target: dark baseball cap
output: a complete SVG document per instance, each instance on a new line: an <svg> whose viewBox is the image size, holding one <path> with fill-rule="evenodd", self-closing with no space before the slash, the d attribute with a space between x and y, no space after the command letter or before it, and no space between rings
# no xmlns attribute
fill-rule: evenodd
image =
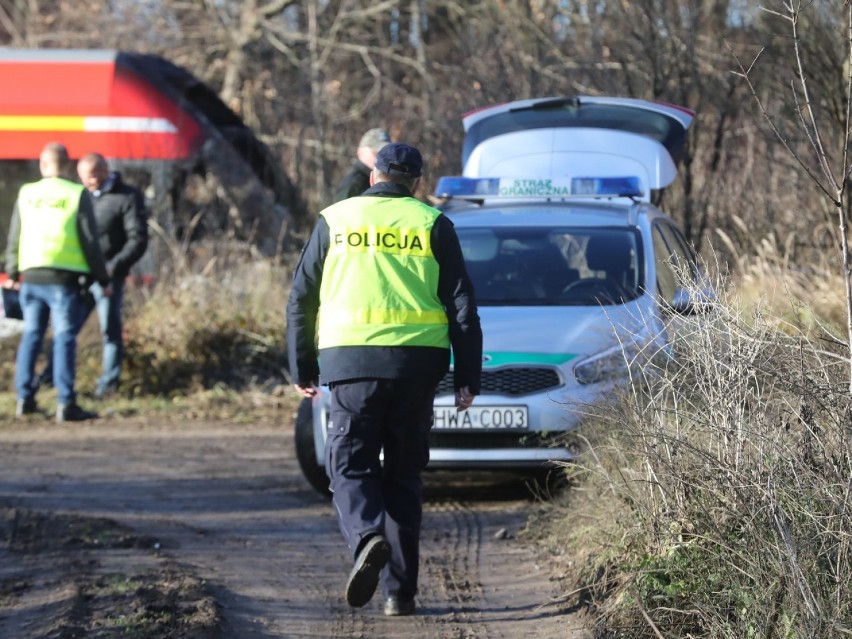
<svg viewBox="0 0 852 639"><path fill-rule="evenodd" d="M378 152L375 167L380 172L390 176L414 178L422 176L422 157L418 149L402 143L389 143Z"/></svg>

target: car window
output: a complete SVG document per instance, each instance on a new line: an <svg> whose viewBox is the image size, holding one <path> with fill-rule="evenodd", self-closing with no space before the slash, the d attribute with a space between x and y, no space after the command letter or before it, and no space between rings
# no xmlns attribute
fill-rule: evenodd
<svg viewBox="0 0 852 639"><path fill-rule="evenodd" d="M694 255L680 231L670 223L659 222L654 225L654 241L655 261L657 265L657 282L661 297L665 302L670 304L674 302L676 292L678 287L692 290L698 277L698 270Z"/></svg>
<svg viewBox="0 0 852 639"><path fill-rule="evenodd" d="M698 271L694 254L680 231L670 223L665 222L657 223L675 261L675 272L678 278L678 284L683 287L689 288L695 283Z"/></svg>
<svg viewBox="0 0 852 639"><path fill-rule="evenodd" d="M658 292L661 300L667 304L673 303L677 287L677 278L675 272L675 263L671 252L668 245L663 237L660 225L655 225L653 229L653 240L654 258L656 269L656 277Z"/></svg>
<svg viewBox="0 0 852 639"><path fill-rule="evenodd" d="M515 305L533 306L612 305L635 299L642 289L641 257L637 233L627 228L576 228L546 229L513 227L489 229L473 228L457 228L468 271L475 288L478 303L484 306Z"/></svg>

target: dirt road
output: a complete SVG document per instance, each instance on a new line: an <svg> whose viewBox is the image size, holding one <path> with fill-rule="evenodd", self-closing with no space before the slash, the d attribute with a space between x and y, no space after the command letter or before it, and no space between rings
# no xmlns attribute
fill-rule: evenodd
<svg viewBox="0 0 852 639"><path fill-rule="evenodd" d="M351 610L341 598L350 564L328 502L314 493L300 475L293 451L290 416L285 412L253 424L165 419L107 418L83 425L56 426L46 419L0 426L0 639L26 639L88 637L275 638L504 639L582 639L581 621L568 609L550 601L560 592L551 567L530 542L516 536L533 504L520 484L483 481L476 485L428 475L417 617L384 618L379 595L363 609Z"/></svg>

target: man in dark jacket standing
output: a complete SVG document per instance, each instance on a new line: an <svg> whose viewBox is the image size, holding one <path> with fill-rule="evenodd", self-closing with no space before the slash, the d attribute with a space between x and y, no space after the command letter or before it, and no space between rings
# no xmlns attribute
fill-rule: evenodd
<svg viewBox="0 0 852 639"><path fill-rule="evenodd" d="M82 409L76 402L75 382L76 368L76 339L85 286L92 280L98 282L106 298L111 294L109 278L98 242L91 196L82 186L66 177L71 164L64 144L48 143L41 153L39 163L42 180L21 186L12 215L6 253L6 268L9 278L3 285L20 289L20 302L23 312L24 328L17 354L15 380L17 398L16 417L38 412L35 396L34 368L50 320L54 336L52 359L58 401L56 415L57 422L78 421L93 418L96 414Z"/></svg>
<svg viewBox="0 0 852 639"><path fill-rule="evenodd" d="M356 150L356 159L350 170L335 189L333 201L337 202L353 196L360 195L370 187L370 174L375 164L377 153L387 144L391 142L390 135L382 128L373 128L364 133Z"/></svg>
<svg viewBox="0 0 852 639"><path fill-rule="evenodd" d="M452 348L457 410L466 410L479 392L482 352L482 334L474 296L457 235L451 221L439 211L413 197L423 172L420 151L405 144L387 144L378 154L367 192L325 208L304 250L296 270L287 309L287 336L291 377L297 391L306 398L316 396L320 382L331 388L331 424L326 444L326 467L339 524L354 559L344 595L351 607L365 606L381 581L386 616L414 614L419 565L419 542L422 513L422 472L429 459L429 441L436 387L449 367Z"/></svg>
<svg viewBox="0 0 852 639"><path fill-rule="evenodd" d="M77 165L77 172L82 183L92 195L100 245L106 261L107 271L111 279L112 296L104 296L102 287L96 283L92 285L91 290L103 338L102 373L97 383L95 397L102 398L118 389L123 355L122 320L122 311L124 284L132 266L144 255L148 244L148 228L143 196L139 190L123 182L119 172L110 171L106 160L100 153L88 153L80 158ZM80 323L81 327L93 306L89 306Z"/></svg>

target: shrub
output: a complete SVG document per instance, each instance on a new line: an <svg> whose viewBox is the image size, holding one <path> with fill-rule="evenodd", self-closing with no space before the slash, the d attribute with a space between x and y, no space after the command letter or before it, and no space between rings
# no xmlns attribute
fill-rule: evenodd
<svg viewBox="0 0 852 639"><path fill-rule="evenodd" d="M163 407L162 400L167 399L165 406L174 407L177 399L204 404L209 409L223 403L256 409L277 406L282 402L282 383L286 378L285 312L291 277L287 268L274 260L258 260L247 245L219 242L214 245L181 246L174 243L166 244L171 254L164 257L160 277L153 288L130 288L125 291L124 320L125 355L120 398L109 398L110 411L126 413ZM77 368L77 390L84 397L94 390L101 371L102 347L97 317L93 311L78 337ZM8 390L0 395L0 413L13 416L15 400L15 355L21 337L17 332L0 340L3 355L0 376ZM55 392L44 387L39 394L41 404L51 406ZM44 350L36 364L37 374L46 363L46 352L52 337L48 329Z"/></svg>
<svg viewBox="0 0 852 639"><path fill-rule="evenodd" d="M284 268L267 261L246 260L223 268L208 268L197 274L187 271L160 281L150 293L137 300L126 313L125 330L126 361L125 385L132 393L172 395L212 387L220 383L235 388L271 380L280 381L286 377L285 311L290 279Z"/></svg>
<svg viewBox="0 0 852 639"><path fill-rule="evenodd" d="M649 387L629 391L615 407L603 409L582 433L587 445L580 461L584 490L599 497L588 501L603 511L598 524L574 532L568 539L573 547L592 544L578 574L578 584L595 617L595 637L810 638L848 637L852 632L852 442L852 404L848 392L848 351L842 339L817 335L768 314L760 301L745 312L734 294L722 288L722 294L714 313L689 317L683 355ZM595 515L569 494L566 517Z"/></svg>

